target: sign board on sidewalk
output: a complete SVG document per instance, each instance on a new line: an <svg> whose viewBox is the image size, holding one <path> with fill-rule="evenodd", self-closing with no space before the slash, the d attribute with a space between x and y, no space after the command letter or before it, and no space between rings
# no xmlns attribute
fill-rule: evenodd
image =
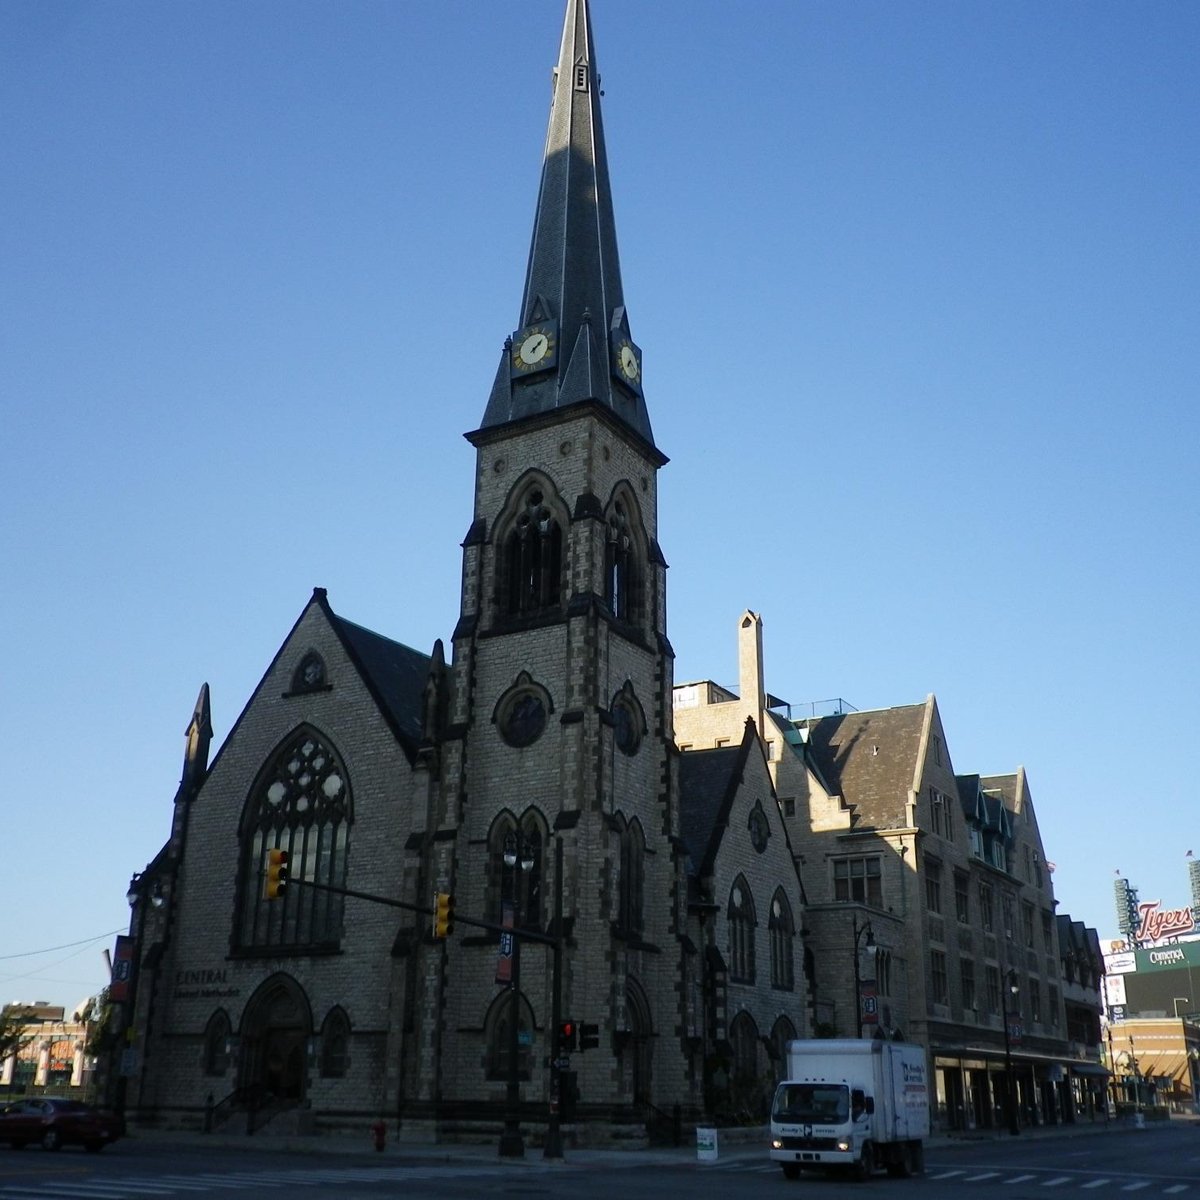
<svg viewBox="0 0 1200 1200"><path fill-rule="evenodd" d="M696 1130L697 1152L697 1162L715 1162L718 1158L718 1134L715 1128L698 1126Z"/></svg>

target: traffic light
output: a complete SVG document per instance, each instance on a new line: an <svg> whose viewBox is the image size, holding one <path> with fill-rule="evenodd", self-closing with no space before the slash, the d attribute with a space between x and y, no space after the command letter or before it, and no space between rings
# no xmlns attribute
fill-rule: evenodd
<svg viewBox="0 0 1200 1200"><path fill-rule="evenodd" d="M450 893L435 893L434 918L434 924L433 933L435 938L442 939L447 938L454 930L454 898Z"/></svg>
<svg viewBox="0 0 1200 1200"><path fill-rule="evenodd" d="M589 1049L595 1049L599 1047L599 1026L594 1023L583 1022L578 1025L578 1047L581 1052Z"/></svg>
<svg viewBox="0 0 1200 1200"><path fill-rule="evenodd" d="M271 900L277 899L284 894L288 879L288 852L279 848L271 848L268 852L266 875L264 893L266 899Z"/></svg>
<svg viewBox="0 0 1200 1200"><path fill-rule="evenodd" d="M573 1052L577 1046L577 1035L578 1027L575 1021L567 1019L560 1022L558 1028L558 1053L567 1054Z"/></svg>

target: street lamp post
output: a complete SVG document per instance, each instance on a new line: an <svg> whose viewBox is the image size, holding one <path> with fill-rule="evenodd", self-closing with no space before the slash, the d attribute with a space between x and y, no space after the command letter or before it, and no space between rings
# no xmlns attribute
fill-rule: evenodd
<svg viewBox="0 0 1200 1200"><path fill-rule="evenodd" d="M518 833L511 833L506 837L502 860L510 872L512 929L512 963L510 985L511 1000L509 1008L509 1054L505 1126L499 1142L499 1155L505 1157L523 1157L525 1152L519 1118L520 1090L519 1071L520 941L519 930L522 918L520 872L529 872L534 865L533 847Z"/></svg>
<svg viewBox="0 0 1200 1200"><path fill-rule="evenodd" d="M1128 1036L1129 1046L1129 1066L1133 1077L1135 1124L1140 1125L1142 1119L1141 1112L1141 1101L1142 1095L1141 1080L1139 1072L1139 1065L1134 1048L1134 1039L1132 1033Z"/></svg>
<svg viewBox="0 0 1200 1200"><path fill-rule="evenodd" d="M854 1038L862 1038L861 982L859 962L860 940L865 936L865 947L872 950L875 946L873 931L869 920L859 927L856 915L852 917L853 941L853 959L854 997L852 1009L854 1017Z"/></svg>
<svg viewBox="0 0 1200 1200"><path fill-rule="evenodd" d="M1006 1088L1007 1110L1010 1134L1016 1136L1020 1132L1017 1114L1015 1079L1013 1069L1009 1023L1009 1009L1007 1000L1010 992L1014 997L1020 992L1015 972L1009 970L1005 975L1001 989L1002 1016L1006 1070Z"/></svg>

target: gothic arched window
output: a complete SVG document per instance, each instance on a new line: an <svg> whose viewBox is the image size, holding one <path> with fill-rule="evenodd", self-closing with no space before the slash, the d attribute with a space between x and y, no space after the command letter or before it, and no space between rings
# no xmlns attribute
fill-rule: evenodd
<svg viewBox="0 0 1200 1200"><path fill-rule="evenodd" d="M224 1010L218 1010L210 1019L205 1030L203 1068L204 1074L208 1076L224 1076L228 1067L231 1026L228 1016Z"/></svg>
<svg viewBox="0 0 1200 1200"><path fill-rule="evenodd" d="M770 1036L770 1055L774 1069L774 1077L776 1084L788 1078L787 1044L796 1039L798 1035L792 1021L785 1016L780 1016L776 1021Z"/></svg>
<svg viewBox="0 0 1200 1200"><path fill-rule="evenodd" d="M533 482L526 490L510 527L503 538L502 548L503 558L500 589L501 611L508 616L533 615L559 606L562 592L563 548L562 528L542 485Z"/></svg>
<svg viewBox="0 0 1200 1200"><path fill-rule="evenodd" d="M619 620L633 622L641 616L641 565L635 526L630 504L625 499L617 499L613 504L607 518L605 564L605 600L610 611Z"/></svg>
<svg viewBox="0 0 1200 1200"><path fill-rule="evenodd" d="M503 905L515 903L521 927L542 928L544 923L543 900L545 861L545 851L548 843L546 823L538 811L529 808L518 823L512 812L504 811L496 817L488 834L487 885L486 909L493 921L500 921L503 915ZM505 863L505 853L510 847L518 859L512 867ZM521 868L522 861L530 862L528 869ZM526 857L520 854L523 845Z"/></svg>
<svg viewBox="0 0 1200 1200"><path fill-rule="evenodd" d="M790 991L794 989L794 925L790 904L781 887L776 892L771 903L769 923L771 958L771 983L774 988Z"/></svg>
<svg viewBox="0 0 1200 1200"><path fill-rule="evenodd" d="M630 934L638 934L643 930L645 838L640 823L634 818L621 832L619 902L618 925L621 930Z"/></svg>
<svg viewBox="0 0 1200 1200"><path fill-rule="evenodd" d="M486 1021L486 1050L485 1073L488 1080L509 1080L512 1043L511 1032L511 1021L514 1008L514 992L508 987L493 1002ZM534 1055L532 1011L522 999L517 1006L519 1017L517 1057L517 1077L523 1081L531 1078Z"/></svg>
<svg viewBox="0 0 1200 1200"><path fill-rule="evenodd" d="M744 876L739 875L731 890L727 913L728 919L730 958L729 966L731 979L736 982L753 983L755 979L755 944L756 922L753 900Z"/></svg>
<svg viewBox="0 0 1200 1200"><path fill-rule="evenodd" d="M322 1077L333 1078L344 1077L349 1067L349 1051L350 1029L349 1020L343 1008L335 1007L326 1017L321 1033L320 1073Z"/></svg>
<svg viewBox="0 0 1200 1200"><path fill-rule="evenodd" d="M283 743L255 784L244 809L240 833L241 850L240 899L235 942L242 949L268 950L282 946L335 949L342 936L343 898L338 894L292 884L278 899L265 899L263 885L268 850L278 848L287 852L289 878L339 887L345 887L349 829L352 819L350 789L346 772L334 748L315 730L303 726Z"/></svg>

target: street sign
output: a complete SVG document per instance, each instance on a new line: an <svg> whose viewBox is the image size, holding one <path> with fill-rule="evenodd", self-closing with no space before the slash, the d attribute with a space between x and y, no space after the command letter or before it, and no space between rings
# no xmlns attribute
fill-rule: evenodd
<svg viewBox="0 0 1200 1200"><path fill-rule="evenodd" d="M552 1066L559 1070L569 1070L571 1063L570 1057L560 1057L560 1058L552 1060Z"/></svg>

